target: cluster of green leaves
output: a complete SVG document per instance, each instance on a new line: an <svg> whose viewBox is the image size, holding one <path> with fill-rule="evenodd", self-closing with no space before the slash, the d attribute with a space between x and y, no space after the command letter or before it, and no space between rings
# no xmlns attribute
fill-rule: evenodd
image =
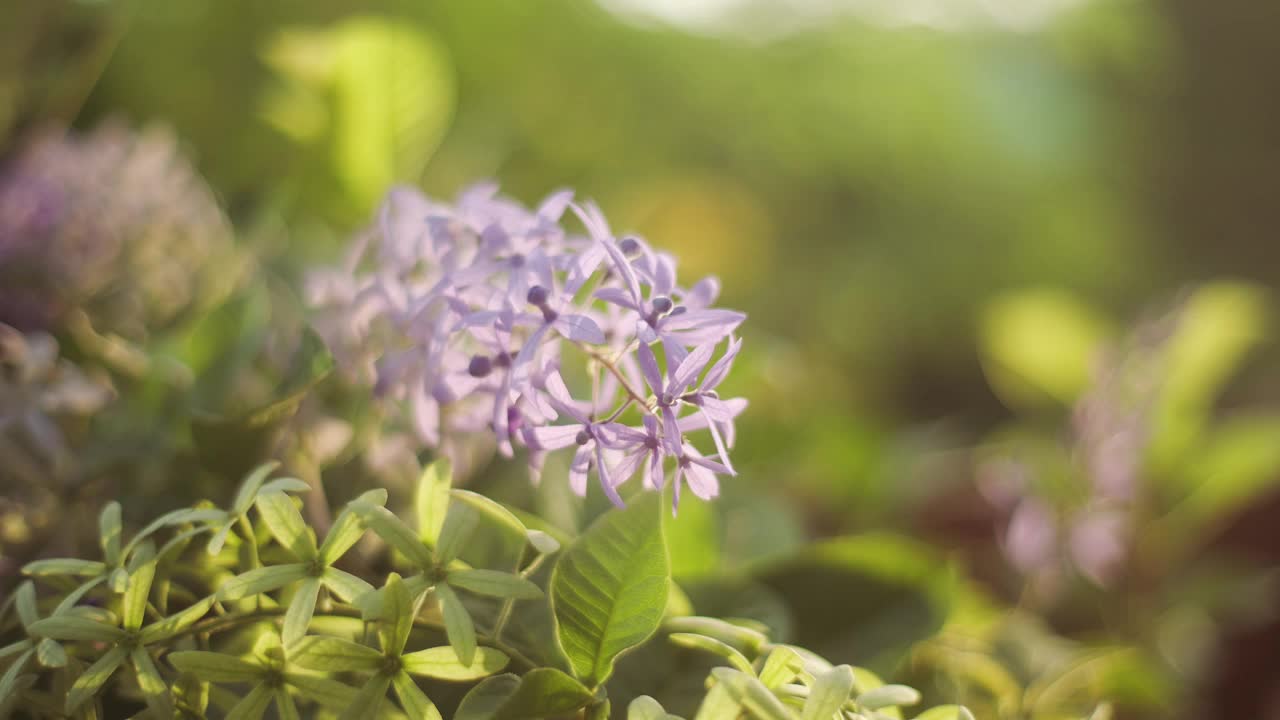
<svg viewBox="0 0 1280 720"><path fill-rule="evenodd" d="M385 490L368 491L345 506L320 541L293 497L307 486L294 478L269 479L277 465L264 464L247 477L227 510L203 505L166 514L125 541L120 505L112 503L100 515L102 560L48 559L27 564L25 580L4 608L0 631L14 640L1 648L0 714L19 708L34 717L262 718L273 707L276 717L429 718L445 715L472 720L511 718L608 717L611 705L608 684L624 654L666 636L669 646L705 654L716 667L698 669L706 684L695 718L902 718L900 708L918 703L920 694L905 686L885 685L871 671L830 663L807 649L771 641L762 622L695 616L685 593L673 583L660 493L641 494L624 509L609 510L575 539L474 492L452 488L449 465L438 460L421 473L410 524L388 510ZM673 718L647 693L626 697L628 718ZM947 705L916 716L930 720L970 718L965 709ZM360 575L338 568L338 563L363 569ZM380 573L386 578L376 587L366 579Z"/></svg>

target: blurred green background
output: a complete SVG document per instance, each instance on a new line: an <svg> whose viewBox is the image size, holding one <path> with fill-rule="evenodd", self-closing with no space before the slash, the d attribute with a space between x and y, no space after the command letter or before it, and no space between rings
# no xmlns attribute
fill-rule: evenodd
<svg viewBox="0 0 1280 720"><path fill-rule="evenodd" d="M12 154L29 133L51 125L91 129L108 120L170 127L270 276L297 288L307 267L336 258L349 234L364 226L388 184L408 181L441 198L488 177L526 203L565 185L599 201L617 230L637 231L680 257L685 278L713 272L723 279L725 305L749 312L746 351L729 390L750 397L734 458L741 472L716 510L723 543L712 563L736 566L793 548L805 539L874 531L909 535L968 577L959 606L1030 606L1057 632L1083 642L1139 647L1142 654L1108 686L1149 717L1280 717L1280 622L1264 610L1272 594L1245 610L1218 602L1280 560L1280 529L1267 520L1280 504L1272 489L1280 469L1280 387L1270 289L1280 277L1280 85L1280 4L1247 0L774 0L523 0L435 2L6 0L0 8L0 151ZM1034 604L1000 552L1006 518L976 489L975 467L1011 434L1050 445L1070 465L1071 409L1090 386L1097 357L1141 318L1177 307L1190 307L1192 357L1170 372L1182 394L1161 406L1153 452L1141 454L1151 484L1134 556L1161 558L1130 567L1129 581ZM1228 580L1200 578L1193 557L1221 570L1228 555L1241 569ZM1190 685L1178 686L1178 661L1189 652L1205 661ZM1189 622L1196 652L1167 648Z"/></svg>

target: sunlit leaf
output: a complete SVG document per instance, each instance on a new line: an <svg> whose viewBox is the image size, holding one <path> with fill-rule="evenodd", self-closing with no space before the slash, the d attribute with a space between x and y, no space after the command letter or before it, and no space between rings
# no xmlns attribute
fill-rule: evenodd
<svg viewBox="0 0 1280 720"><path fill-rule="evenodd" d="M145 616L149 595L153 582L157 565L153 562L149 562L138 569L129 576L127 588L122 601L122 625L127 630L137 630L141 628Z"/></svg>
<svg viewBox="0 0 1280 720"><path fill-rule="evenodd" d="M714 668L712 673L718 683L724 686L730 696L748 712L751 717L761 720L792 720L793 715L772 692L751 675L726 668Z"/></svg>
<svg viewBox="0 0 1280 720"><path fill-rule="evenodd" d="M404 672L399 672L394 675L392 679L393 688L400 703L410 718L425 720L441 720L441 715L435 706L409 675Z"/></svg>
<svg viewBox="0 0 1280 720"><path fill-rule="evenodd" d="M329 567L324 570L321 578L326 587L345 602L351 603L363 595L374 591L372 585L357 577L333 567Z"/></svg>
<svg viewBox="0 0 1280 720"><path fill-rule="evenodd" d="M759 674L759 678L766 687L773 689L783 684L790 683L799 675L804 668L804 664L800 655L790 648L785 646L776 646L769 654Z"/></svg>
<svg viewBox="0 0 1280 720"><path fill-rule="evenodd" d="M350 506L359 515L363 522L385 542L397 550L416 566L424 568L433 567L434 561L431 552L417 535L397 517L384 507L357 501Z"/></svg>
<svg viewBox="0 0 1280 720"><path fill-rule="evenodd" d="M491 675L504 669L509 661L507 655L496 649L485 647L478 647L471 662L464 663L452 647L436 647L404 654L401 658L405 671L418 676L454 681L474 680Z"/></svg>
<svg viewBox="0 0 1280 720"><path fill-rule="evenodd" d="M879 710L886 707L915 705L920 702L921 696L919 692L913 688L903 685L890 684L883 686L857 696L857 704L868 710Z"/></svg>
<svg viewBox="0 0 1280 720"><path fill-rule="evenodd" d="M810 689L810 693L802 709L801 720L828 720L839 711L843 704L848 700L854 684L854 675L851 667L847 665L839 665L816 677Z"/></svg>
<svg viewBox="0 0 1280 720"><path fill-rule="evenodd" d="M24 574L37 577L48 576L68 576L91 577L104 573L107 566L102 562L65 558L32 561L23 567Z"/></svg>
<svg viewBox="0 0 1280 720"><path fill-rule="evenodd" d="M244 659L226 654L204 651L177 651L168 654L165 659L181 672L188 673L207 681L218 682L252 682L261 679L266 672L262 666Z"/></svg>
<svg viewBox="0 0 1280 720"><path fill-rule="evenodd" d="M118 502L112 501L107 503L101 512L99 518L100 544L107 564L114 565L120 563L120 554L122 534L121 506Z"/></svg>
<svg viewBox="0 0 1280 720"><path fill-rule="evenodd" d="M283 622L281 637L283 642L286 647L290 646L304 636L313 616L321 582L319 577L307 577L297 589L291 601Z"/></svg>
<svg viewBox="0 0 1280 720"><path fill-rule="evenodd" d="M130 659L135 671L136 679L148 706L156 717L172 718L173 712L168 685L160 674L147 650L143 647L135 647L130 653Z"/></svg>
<svg viewBox="0 0 1280 720"><path fill-rule="evenodd" d="M415 511L419 534L423 541L432 546L437 544L448 511L452 478L452 466L447 458L440 458L428 465L423 471L419 479L415 497Z"/></svg>
<svg viewBox="0 0 1280 720"><path fill-rule="evenodd" d="M214 596L209 596L194 603L180 612L168 616L143 628L140 633L140 638L143 643L152 643L164 641L183 631L206 615L215 600Z"/></svg>
<svg viewBox="0 0 1280 720"><path fill-rule="evenodd" d="M49 638L45 638L38 643L36 648L37 652L37 660L42 666L52 668L57 668L65 666L67 662L67 656L64 650L60 644Z"/></svg>
<svg viewBox="0 0 1280 720"><path fill-rule="evenodd" d="M340 638L323 636L308 636L301 639L294 648L291 657L293 662L304 668L326 672L357 671L375 671L382 667L384 656L373 648Z"/></svg>
<svg viewBox="0 0 1280 720"><path fill-rule="evenodd" d="M365 527L357 512L348 505L336 518L318 552L321 561L327 565L334 563L352 546L359 541L366 531ZM376 506L384 505L388 496L385 490L379 489L365 492L353 502Z"/></svg>
<svg viewBox="0 0 1280 720"><path fill-rule="evenodd" d="M88 700L95 695L102 686L119 667L128 655L128 651L122 647L116 646L108 650L76 679L66 697L64 708L67 713L72 713Z"/></svg>
<svg viewBox="0 0 1280 720"><path fill-rule="evenodd" d="M318 556L315 541L308 529L305 521L290 497L279 491L259 492L255 500L255 504L262 519L274 538L300 560L309 561Z"/></svg>
<svg viewBox="0 0 1280 720"><path fill-rule="evenodd" d="M279 463L275 461L270 461L260 465L251 472L243 481L232 504L231 512L232 516L240 516L248 512L267 477L279 467Z"/></svg>
<svg viewBox="0 0 1280 720"><path fill-rule="evenodd" d="M288 584L302 579L308 576L309 569L306 565L298 563L252 569L227 581L218 589L218 599L226 601L235 600L278 589Z"/></svg>
<svg viewBox="0 0 1280 720"><path fill-rule="evenodd" d="M229 711L226 720L259 720L264 717L266 710L271 704L273 693L271 688L267 684L263 683L255 686Z"/></svg>
<svg viewBox="0 0 1280 720"><path fill-rule="evenodd" d="M476 641L474 623L470 615L454 591L446 584L436 585L435 591L445 623L446 633L451 646L455 650L458 657L464 664L469 665L474 661L476 653Z"/></svg>
<svg viewBox="0 0 1280 720"><path fill-rule="evenodd" d="M521 599L536 599L543 596L543 592L537 585L526 579L514 574L497 571L480 569L468 569L448 572L447 582L454 587L486 596Z"/></svg>
<svg viewBox="0 0 1280 720"><path fill-rule="evenodd" d="M39 620L28 628L33 635L64 641L81 641L114 642L121 640L126 634L120 628L83 618L70 616L56 616Z"/></svg>
<svg viewBox="0 0 1280 720"><path fill-rule="evenodd" d="M672 633L667 637L671 642L677 645L714 654L726 659L732 665L743 672L754 675L754 670L749 660L733 647L714 638L691 633Z"/></svg>

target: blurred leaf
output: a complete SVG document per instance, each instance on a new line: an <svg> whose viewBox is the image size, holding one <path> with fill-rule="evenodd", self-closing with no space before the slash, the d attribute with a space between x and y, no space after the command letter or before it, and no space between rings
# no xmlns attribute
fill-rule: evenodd
<svg viewBox="0 0 1280 720"><path fill-rule="evenodd" d="M181 672L189 673L207 681L218 682L252 682L261 678L265 672L264 668L241 658L225 654L205 651L178 651L166 655L167 661Z"/></svg>
<svg viewBox="0 0 1280 720"><path fill-rule="evenodd" d="M594 698L593 693L572 677L554 668L535 668L521 677L520 682L498 707L492 716L493 720L517 720L549 718L570 715L591 703Z"/></svg>
<svg viewBox="0 0 1280 720"><path fill-rule="evenodd" d="M325 672L362 671L371 672L378 671L384 663L383 654L374 649L342 638L322 636L308 636L301 639L293 650L291 660L300 667Z"/></svg>
<svg viewBox="0 0 1280 720"><path fill-rule="evenodd" d="M116 645L108 650L76 679L66 697L65 708L66 713L72 713L93 696L119 667L124 661L128 654L128 650Z"/></svg>
<svg viewBox="0 0 1280 720"><path fill-rule="evenodd" d="M37 577L46 576L68 576L91 577L104 573L107 567L102 562L65 558L38 560L27 564L23 568L23 574Z"/></svg>
<svg viewBox="0 0 1280 720"><path fill-rule="evenodd" d="M721 566L719 518L715 504L692 497L681 502L680 511L674 518L664 513L665 530L669 547L680 548L671 558L671 570L673 578L677 579L715 573Z"/></svg>
<svg viewBox="0 0 1280 720"><path fill-rule="evenodd" d="M398 672L392 678L393 688L407 714L416 720L440 720L441 716L437 708L406 672Z"/></svg>
<svg viewBox="0 0 1280 720"><path fill-rule="evenodd" d="M419 479L415 496L415 511L419 534L424 542L433 547L437 544L448 511L452 478L452 468L448 459L442 458L434 461L424 468Z"/></svg>
<svg viewBox="0 0 1280 720"><path fill-rule="evenodd" d="M402 660L404 669L411 674L426 677L454 681L476 680L500 671L506 666L509 660L505 653L495 649L486 647L477 647L475 655L470 663L463 663L452 647L436 647L404 654Z"/></svg>
<svg viewBox="0 0 1280 720"><path fill-rule="evenodd" d="M889 707L906 706L917 704L921 699L920 693L913 688L903 685L891 684L879 687L859 695L856 700L860 706L869 710L878 710Z"/></svg>
<svg viewBox="0 0 1280 720"><path fill-rule="evenodd" d="M310 561L316 558L317 552L315 540L291 497L279 491L260 492L255 499L259 514L274 538L296 558L301 561Z"/></svg>
<svg viewBox="0 0 1280 720"><path fill-rule="evenodd" d="M801 720L826 720L836 714L848 699L853 688L854 680L852 669L846 665L840 665L816 677L810 689L810 694L804 704L801 716Z"/></svg>
<svg viewBox="0 0 1280 720"><path fill-rule="evenodd" d="M740 652L732 646L714 638L693 633L682 633L678 632L668 635L669 641L680 646L699 650L716 655L726 660L734 667L743 672L754 675L754 670L749 660Z"/></svg>
<svg viewBox="0 0 1280 720"><path fill-rule="evenodd" d="M794 716L781 701L752 675L724 668L716 668L712 673L718 683L724 686L733 700L744 708L750 716L759 720L791 720ZM726 715L723 717L733 717L733 715Z"/></svg>
<svg viewBox="0 0 1280 720"><path fill-rule="evenodd" d="M493 720L505 703L516 691L520 683L520 677L509 673L489 678L476 685L462 700L455 715L455 720Z"/></svg>
<svg viewBox="0 0 1280 720"><path fill-rule="evenodd" d="M542 590L534 583L515 574L483 569L467 569L448 572L447 582L451 585L474 593L493 597L523 599L536 599L543 596Z"/></svg>
<svg viewBox="0 0 1280 720"><path fill-rule="evenodd" d="M1194 530L1240 509L1263 493L1275 487L1280 478L1280 417L1238 417L1225 421L1208 435L1203 446L1181 469L1181 474L1188 480L1190 493L1171 513L1165 522L1178 536L1196 537Z"/></svg>

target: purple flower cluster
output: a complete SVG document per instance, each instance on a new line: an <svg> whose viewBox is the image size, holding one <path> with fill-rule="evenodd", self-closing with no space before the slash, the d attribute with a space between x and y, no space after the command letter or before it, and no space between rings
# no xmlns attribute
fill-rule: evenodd
<svg viewBox="0 0 1280 720"><path fill-rule="evenodd" d="M383 205L376 228L356 240L342 267L314 273L308 280L308 299L317 310L317 326L348 373L373 386L376 395L401 402L419 439L440 451L453 436L489 436L506 457L524 447L535 483L549 452L573 449L568 478L573 491L582 496L592 472L610 501L622 505L617 487L638 473L646 490L661 490L670 472L677 506L683 484L704 500L718 495L718 475L735 474L728 453L734 442L734 418L747 406L744 399L721 399L717 393L742 345L733 333L746 315L713 307L720 285L710 276L688 287L678 284L674 259L635 236L615 237L600 210L592 203L575 204L571 191L555 192L533 210L498 195L496 185L479 185L464 191L453 205L434 201L411 189L394 189ZM572 357L580 391L575 397L562 374L562 359ZM698 430L708 434L715 452L701 453L687 437ZM567 212L577 217L586 233L571 233L560 222Z"/></svg>

